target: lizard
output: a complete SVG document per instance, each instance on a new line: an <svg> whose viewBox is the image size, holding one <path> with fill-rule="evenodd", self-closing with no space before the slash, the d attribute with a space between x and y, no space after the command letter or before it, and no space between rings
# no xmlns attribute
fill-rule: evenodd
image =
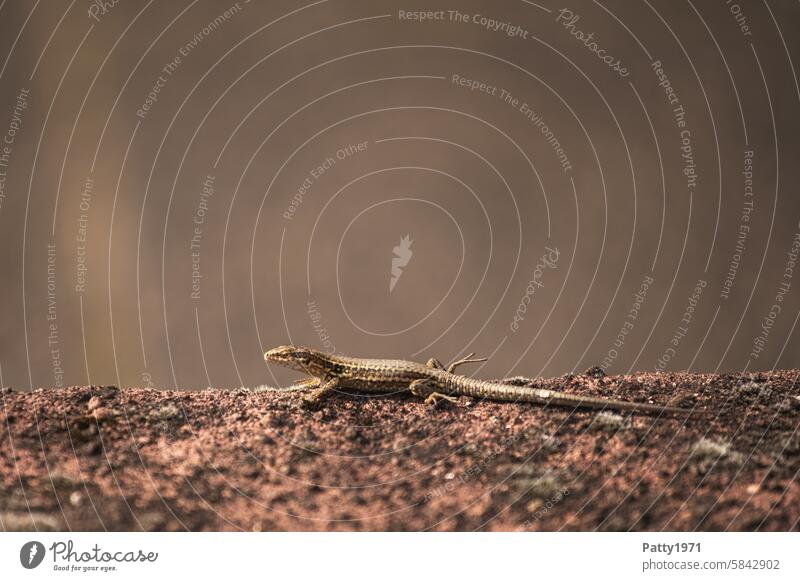
<svg viewBox="0 0 800 581"><path fill-rule="evenodd" d="M389 394L407 390L414 396L422 398L426 404L436 405L441 400L456 402L455 396L466 396L497 401L549 405L577 408L613 409L647 413L688 415L695 410L598 397L585 396L526 386L477 379L454 373L463 364L483 362L487 358L475 358L473 353L452 363L446 367L437 359L431 358L425 364L404 360L356 358L329 354L311 348L290 346L279 346L264 353L265 362L291 368L310 376L297 381L289 391L304 391L303 407L316 409L329 394L339 389L371 394Z"/></svg>

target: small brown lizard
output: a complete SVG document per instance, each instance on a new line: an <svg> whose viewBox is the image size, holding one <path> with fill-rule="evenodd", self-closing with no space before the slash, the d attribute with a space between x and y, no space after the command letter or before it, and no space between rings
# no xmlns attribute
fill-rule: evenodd
<svg viewBox="0 0 800 581"><path fill-rule="evenodd" d="M678 414L703 413L697 410L578 395L531 387L513 385L476 379L453 373L462 364L486 361L486 358L473 358L473 354L452 363L446 368L437 360L432 358L425 365L405 360L363 359L328 354L309 348L289 346L280 346L265 352L264 357L267 362L282 365L304 373L311 377L296 381L293 391L308 391L303 401L306 407L317 407L325 397L335 390L342 389L363 393L384 394L407 390L427 403L434 404L441 400L457 401L453 396L461 395L499 401L553 405L576 408L605 408L638 412Z"/></svg>

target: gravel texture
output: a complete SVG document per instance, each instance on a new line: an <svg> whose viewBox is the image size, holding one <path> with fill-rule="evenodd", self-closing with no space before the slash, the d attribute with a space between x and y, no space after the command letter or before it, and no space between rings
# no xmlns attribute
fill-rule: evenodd
<svg viewBox="0 0 800 581"><path fill-rule="evenodd" d="M800 529L800 389L797 370L744 375L650 374L606 377L594 370L585 374L528 383L576 393L715 410L710 417L675 418L461 400L431 408L406 395L378 398L338 394L317 411L300 410L292 393L241 390L163 391L136 388L80 387L0 393L0 528L8 530L782 530Z"/></svg>

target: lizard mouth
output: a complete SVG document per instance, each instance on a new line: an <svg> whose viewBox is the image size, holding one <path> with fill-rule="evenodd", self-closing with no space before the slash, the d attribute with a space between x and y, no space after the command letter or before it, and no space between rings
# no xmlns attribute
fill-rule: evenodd
<svg viewBox="0 0 800 581"><path fill-rule="evenodd" d="M286 364L292 360L295 349L290 346L280 346L269 350L264 353L264 358L266 362L273 363Z"/></svg>
<svg viewBox="0 0 800 581"><path fill-rule="evenodd" d="M311 359L309 355L305 353L306 350L292 346L280 346L264 352L264 358L267 363L272 363L288 367L303 372L308 372L309 364Z"/></svg>

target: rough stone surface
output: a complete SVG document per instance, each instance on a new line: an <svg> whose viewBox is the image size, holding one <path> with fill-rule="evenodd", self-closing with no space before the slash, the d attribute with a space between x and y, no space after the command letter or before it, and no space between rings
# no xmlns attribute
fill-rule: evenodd
<svg viewBox="0 0 800 581"><path fill-rule="evenodd" d="M320 411L299 410L291 393L238 390L168 391L135 388L89 387L0 393L0 528L11 530L773 530L798 530L800 517L800 397L798 370L738 376L646 373L628 376L583 375L536 381L536 385L575 393L719 410L711 416L685 419L599 412L461 400L431 408L410 397L369 398L345 394L334 396Z"/></svg>

